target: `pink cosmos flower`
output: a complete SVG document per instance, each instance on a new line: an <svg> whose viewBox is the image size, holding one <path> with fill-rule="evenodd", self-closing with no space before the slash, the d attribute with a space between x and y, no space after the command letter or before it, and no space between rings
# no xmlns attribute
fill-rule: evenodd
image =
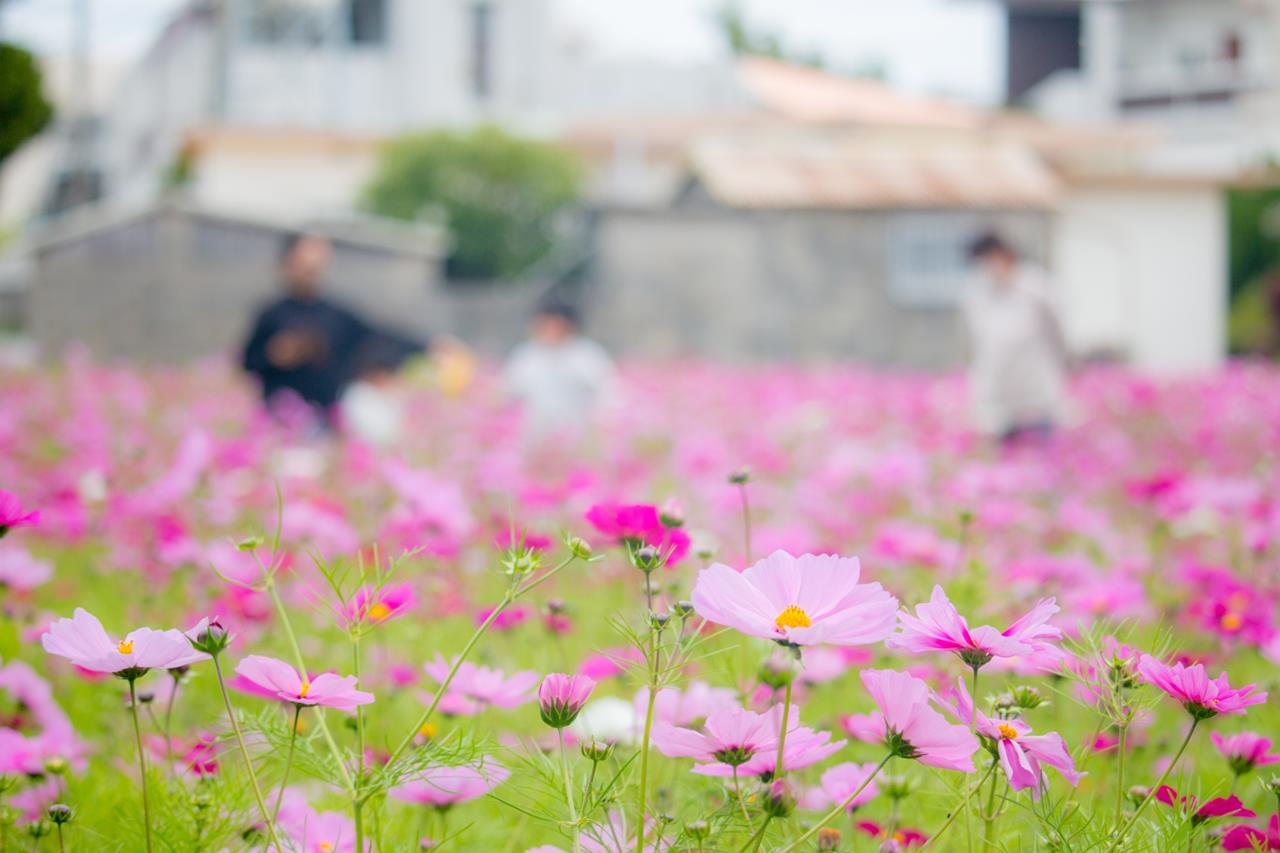
<svg viewBox="0 0 1280 853"><path fill-rule="evenodd" d="M17 547L0 547L0 588L6 588L22 591L30 590L48 581L52 574L52 566L47 562L36 559L24 549Z"/></svg>
<svg viewBox="0 0 1280 853"><path fill-rule="evenodd" d="M1251 732L1243 732L1227 736L1221 735L1217 732L1211 732L1210 736L1213 743L1228 761L1234 775L1245 775L1257 767L1280 762L1280 754L1268 753L1273 743L1270 739Z"/></svg>
<svg viewBox="0 0 1280 853"><path fill-rule="evenodd" d="M534 697L533 689L539 680L538 674L530 670L517 672L509 677L500 669L477 666L469 662L462 662L439 707L444 713L456 715L471 715L479 712L485 707L513 708L531 701ZM424 665L426 673L437 682L443 684L447 678L452 665L438 654L434 660Z"/></svg>
<svg viewBox="0 0 1280 853"><path fill-rule="evenodd" d="M693 771L702 775L724 777L733 775L735 766L741 776L761 776L775 772L777 759L776 748L782 721L782 705L776 705L764 714L757 714L736 706L713 712L706 720L703 733L662 723L655 723L652 736L653 743L663 754L673 757L688 757L705 763L694 766ZM800 769L826 759L845 745L846 741L831 741L831 733L818 731L799 725L800 708L793 706L788 715L787 739L784 748L783 765L786 770Z"/></svg>
<svg viewBox="0 0 1280 853"><path fill-rule="evenodd" d="M878 711L874 711L867 714L852 714L841 716L839 723L845 733L859 741L870 743L879 743L884 740L885 724L884 716Z"/></svg>
<svg viewBox="0 0 1280 853"><path fill-rule="evenodd" d="M486 795L508 779L511 771L487 757L472 765L430 767L423 771L419 778L400 785L391 790L391 796L401 801L439 807L446 807L470 801Z"/></svg>
<svg viewBox="0 0 1280 853"><path fill-rule="evenodd" d="M702 681L693 681L684 690L674 687L667 687L659 690L654 703L654 720L678 726L697 728L715 711L738 706L738 700L735 691L729 688L713 687ZM634 703L638 716L643 716L647 709L649 691L647 687L642 687L635 696Z"/></svg>
<svg viewBox="0 0 1280 853"><path fill-rule="evenodd" d="M887 646L913 653L926 653L932 651L947 651L955 653L969 666L975 668L983 666L994 657L1016 657L1054 649L1049 641L1060 639L1061 631L1048 624L1048 620L1059 610L1053 598L1041 600L1033 609L1002 632L990 626L981 626L971 629L949 600L941 586L935 586L929 602L916 606L916 615L900 614L902 631L888 640Z"/></svg>
<svg viewBox="0 0 1280 853"><path fill-rule="evenodd" d="M330 707L345 711L352 711L357 707L374 701L374 695L357 689L358 679L354 676L338 676L331 673L324 673L312 679L303 678L293 667L281 660L261 655L249 655L236 666L235 673L263 690L273 692L276 697L296 705Z"/></svg>
<svg viewBox="0 0 1280 853"><path fill-rule="evenodd" d="M521 605L515 605L505 609L495 618L491 624L492 629L496 631L508 631L514 629L528 620L529 616L529 609ZM473 621L478 626L483 624L492 614L495 608L491 606L477 611Z"/></svg>
<svg viewBox="0 0 1280 853"><path fill-rule="evenodd" d="M1246 808L1240 799L1234 795L1223 798L1216 798L1199 805L1196 798L1190 795L1179 797L1178 792L1169 785L1161 785L1154 794L1154 799L1166 805L1180 809L1184 812L1191 813L1192 823L1197 825L1216 818L1225 817L1251 818L1256 816L1256 813Z"/></svg>
<svg viewBox="0 0 1280 853"><path fill-rule="evenodd" d="M771 714L759 714L734 706L712 712L707 718L704 727L705 733L657 721L653 726L651 740L658 750L669 757L682 757L705 763L706 767L717 766L725 767L732 773L733 768L740 767L757 754L776 749L780 721ZM790 718L798 720L798 712Z"/></svg>
<svg viewBox="0 0 1280 853"><path fill-rule="evenodd" d="M549 726L559 729L566 727L577 717L596 685L595 681L587 676L552 673L544 678L538 690L541 719Z"/></svg>
<svg viewBox="0 0 1280 853"><path fill-rule="evenodd" d="M972 755L978 749L979 743L967 726L951 723L930 705L931 692L925 682L906 673L884 670L865 670L860 673L861 679L885 719L884 742L897 757L915 759L928 766L973 773Z"/></svg>
<svg viewBox="0 0 1280 853"><path fill-rule="evenodd" d="M1222 841L1223 849L1227 851L1280 851L1280 813L1271 817L1264 831L1247 825L1232 826L1225 831Z"/></svg>
<svg viewBox="0 0 1280 853"><path fill-rule="evenodd" d="M316 812L297 791L289 789L285 793L278 815L278 824L283 833L299 846L292 848L302 853L356 853L355 827L351 820L343 813L335 811Z"/></svg>
<svg viewBox="0 0 1280 853"><path fill-rule="evenodd" d="M378 624L402 615L417 605L417 596L411 583L406 582L378 589L368 586L361 587L339 614L339 622L345 626L355 623Z"/></svg>
<svg viewBox="0 0 1280 853"><path fill-rule="evenodd" d="M1045 786L1045 775L1042 765L1054 767L1074 787L1085 775L1076 771L1074 762L1063 738L1058 734L1033 735L1029 726L1025 722L1015 719L993 719L975 709L964 682L961 678L957 683L953 705L949 706L959 721L976 720L976 732L996 749L1011 789L1017 791L1031 789L1033 799L1039 799Z"/></svg>
<svg viewBox="0 0 1280 853"><path fill-rule="evenodd" d="M793 645L829 644L847 646L879 642L893 633L898 602L877 583L859 584L860 568L858 559L808 554L797 557L778 550L741 573L723 564L715 564L700 572L691 595L696 611L709 621L734 628L744 633Z"/></svg>
<svg viewBox="0 0 1280 853"><path fill-rule="evenodd" d="M846 762L832 767L825 771L821 777L819 785L823 801L819 807L843 803L856 791L862 787L861 791L845 808L850 813L875 798L880 791L874 781L867 782L877 771L877 763L854 764Z"/></svg>
<svg viewBox="0 0 1280 853"><path fill-rule="evenodd" d="M26 511L22 506L20 499L13 493L0 489L0 538L4 537L11 529L23 526L33 526L39 523L40 511Z"/></svg>
<svg viewBox="0 0 1280 853"><path fill-rule="evenodd" d="M591 506L585 517L599 532L619 543L634 549L648 545L658 549L665 559L665 565L671 567L679 563L688 553L692 541L682 527L664 525L658 507L643 504L627 505L607 503Z"/></svg>
<svg viewBox="0 0 1280 853"><path fill-rule="evenodd" d="M188 665L209 658L205 653L195 651L187 637L176 629L158 631L143 627L131 632L118 642L112 640L96 617L81 608L76 608L72 618L55 620L41 639L43 648L49 653L65 658L83 669L93 672L110 673L129 678L136 678L150 669L159 668L169 669Z"/></svg>
<svg viewBox="0 0 1280 853"><path fill-rule="evenodd" d="M1143 655L1138 665L1139 676L1181 703L1195 719L1207 719L1220 714L1242 714L1246 708L1267 701L1267 692L1256 692L1256 685L1251 684L1239 689L1230 688L1225 671L1211 681L1202 663L1186 666L1180 662L1169 666L1149 655Z"/></svg>

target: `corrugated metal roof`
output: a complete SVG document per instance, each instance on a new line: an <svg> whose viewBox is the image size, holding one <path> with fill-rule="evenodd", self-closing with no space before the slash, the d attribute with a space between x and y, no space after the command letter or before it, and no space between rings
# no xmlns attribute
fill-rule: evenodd
<svg viewBox="0 0 1280 853"><path fill-rule="evenodd" d="M756 57L739 60L738 75L742 86L756 103L775 115L802 123L965 129L978 128L990 118L990 112L941 99L918 97L904 94L879 81L841 76L823 70L788 64L777 60Z"/></svg>
<svg viewBox="0 0 1280 853"><path fill-rule="evenodd" d="M826 134L709 139L694 151L694 172L715 199L730 207L760 209L1005 208L1053 206L1060 194L1060 183L1037 155L1025 146L999 141L927 141Z"/></svg>

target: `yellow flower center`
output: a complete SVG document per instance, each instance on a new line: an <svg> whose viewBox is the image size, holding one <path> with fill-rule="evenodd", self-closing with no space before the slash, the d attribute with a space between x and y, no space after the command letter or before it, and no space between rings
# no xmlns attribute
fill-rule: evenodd
<svg viewBox="0 0 1280 853"><path fill-rule="evenodd" d="M299 698L305 698L308 694L311 688L311 682L304 680L301 685L299 692Z"/></svg>
<svg viewBox="0 0 1280 853"><path fill-rule="evenodd" d="M380 601L375 603L369 608L368 613L369 617L374 621L381 621L386 619L391 613L391 609L384 603Z"/></svg>
<svg viewBox="0 0 1280 853"><path fill-rule="evenodd" d="M420 727L419 734L426 739L432 739L439 733L439 728L435 723L427 722Z"/></svg>
<svg viewBox="0 0 1280 853"><path fill-rule="evenodd" d="M322 851L333 851L335 848L335 844L328 842L321 842L319 845L319 849Z"/></svg>
<svg viewBox="0 0 1280 853"><path fill-rule="evenodd" d="M806 612L797 605L789 605L776 617L775 624L780 631L789 628L806 628L812 626L812 621Z"/></svg>
<svg viewBox="0 0 1280 853"><path fill-rule="evenodd" d="M1243 619L1240 614L1233 612L1227 612L1221 619L1221 627L1232 632L1239 629L1243 626Z"/></svg>
<svg viewBox="0 0 1280 853"><path fill-rule="evenodd" d="M1011 740L1017 739L1019 735L1018 731L1010 725L1004 723L998 724L998 729L1003 738Z"/></svg>
<svg viewBox="0 0 1280 853"><path fill-rule="evenodd" d="M121 640L118 644L117 648L119 653L123 655L128 655L133 653L133 641L125 641Z"/></svg>

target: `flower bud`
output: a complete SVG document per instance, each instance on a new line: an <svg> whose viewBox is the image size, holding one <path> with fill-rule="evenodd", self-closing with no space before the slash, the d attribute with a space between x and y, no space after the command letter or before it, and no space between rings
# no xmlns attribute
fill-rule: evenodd
<svg viewBox="0 0 1280 853"><path fill-rule="evenodd" d="M580 747L580 751L583 757L594 763L599 763L608 759L614 750L614 744L606 741L598 741L594 739L582 743Z"/></svg>
<svg viewBox="0 0 1280 853"><path fill-rule="evenodd" d="M196 634L195 638L191 640L191 645L197 650L215 656L219 654L226 649L230 641L230 634L217 619L211 619L205 627Z"/></svg>
<svg viewBox="0 0 1280 853"><path fill-rule="evenodd" d="M538 696L541 720L552 728L563 729L572 723L581 711L595 686L595 681L587 676L554 673L546 676L539 687Z"/></svg>
<svg viewBox="0 0 1280 853"><path fill-rule="evenodd" d="M44 769L46 773L56 776L63 776L69 769L69 763L63 756L51 756L44 761Z"/></svg>
<svg viewBox="0 0 1280 853"><path fill-rule="evenodd" d="M683 526L685 521L683 508L679 502L673 499L666 502L659 511L659 518L661 523L668 528L677 528Z"/></svg>
<svg viewBox="0 0 1280 853"><path fill-rule="evenodd" d="M73 816L73 810L68 805L60 803L56 803L49 806L47 811L48 818L55 824L64 824L69 822Z"/></svg>
<svg viewBox="0 0 1280 853"><path fill-rule="evenodd" d="M676 616L681 619L687 619L694 611L694 606L692 602L687 600L682 600L675 603L672 608Z"/></svg>
<svg viewBox="0 0 1280 853"><path fill-rule="evenodd" d="M570 553L576 558L582 560L589 560L593 555L593 551L592 546L583 539L576 536L570 536L565 541Z"/></svg>
<svg viewBox="0 0 1280 853"><path fill-rule="evenodd" d="M155 693L152 691L142 691L137 693L137 700L139 703L144 705L153 703L155 699Z"/></svg>
<svg viewBox="0 0 1280 853"><path fill-rule="evenodd" d="M830 827L825 827L819 831L817 837L817 847L818 851L825 851L828 853L838 850L842 839L842 835L840 830Z"/></svg>
<svg viewBox="0 0 1280 853"><path fill-rule="evenodd" d="M670 621L670 614L665 611L649 613L649 619L650 627L657 631L663 630Z"/></svg>
<svg viewBox="0 0 1280 853"><path fill-rule="evenodd" d="M15 824L19 816L19 812L11 806L5 805L0 805L0 827L7 827Z"/></svg>
<svg viewBox="0 0 1280 853"><path fill-rule="evenodd" d="M1266 789L1274 795L1280 797L1280 776L1274 776L1262 783L1265 789Z"/></svg>
<svg viewBox="0 0 1280 853"><path fill-rule="evenodd" d="M1032 710L1046 706L1048 702L1036 687L1028 685L1016 685L1012 691L1012 697L1016 706L1024 710Z"/></svg>
<svg viewBox="0 0 1280 853"><path fill-rule="evenodd" d="M749 468L743 467L730 474L728 478L728 482L733 485L744 485L751 481L751 472Z"/></svg>
<svg viewBox="0 0 1280 853"><path fill-rule="evenodd" d="M27 824L27 833L34 839L39 839L51 833L53 828L48 820L40 819Z"/></svg>
<svg viewBox="0 0 1280 853"><path fill-rule="evenodd" d="M659 549L651 545L644 545L631 552L632 560L635 567L646 573L661 567L664 561Z"/></svg>
<svg viewBox="0 0 1280 853"><path fill-rule="evenodd" d="M761 805L764 813L775 818L784 818L790 815L796 803L796 798L792 789L785 779L775 779L766 784L761 797Z"/></svg>
<svg viewBox="0 0 1280 853"><path fill-rule="evenodd" d="M259 536L252 536L244 539L237 543L236 548L242 552L247 552L255 550L263 544L263 538Z"/></svg>
<svg viewBox="0 0 1280 853"><path fill-rule="evenodd" d="M1140 805L1143 802L1151 795L1151 789L1145 786L1136 785L1129 788L1127 795L1128 799L1136 806Z"/></svg>
<svg viewBox="0 0 1280 853"><path fill-rule="evenodd" d="M547 600L546 605L547 611L553 615L559 615L567 610L567 603L562 599L555 598Z"/></svg>
<svg viewBox="0 0 1280 853"><path fill-rule="evenodd" d="M699 820L686 823L685 828L686 833L692 839L697 842L702 842L710 835L710 825L705 820Z"/></svg>
<svg viewBox="0 0 1280 853"><path fill-rule="evenodd" d="M878 783L881 792L890 800L904 800L912 794L916 786L908 776L884 775L879 778Z"/></svg>

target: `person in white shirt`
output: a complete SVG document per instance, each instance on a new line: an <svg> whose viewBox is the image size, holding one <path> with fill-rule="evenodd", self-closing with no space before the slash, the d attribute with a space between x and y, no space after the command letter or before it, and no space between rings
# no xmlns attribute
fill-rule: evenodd
<svg viewBox="0 0 1280 853"><path fill-rule="evenodd" d="M503 374L505 392L524 407L527 427L534 436L565 430L572 431L588 422L612 396L615 379L615 366L604 348L582 334L579 314L573 306L559 301L547 301L538 308L531 320L528 339L517 347L508 357Z"/></svg>
<svg viewBox="0 0 1280 853"><path fill-rule="evenodd" d="M1050 297L1048 277L1044 270L1020 259L1014 249L997 234L988 232L971 243L969 255L979 274L965 295L962 306L971 346L969 389L972 413L977 429L1006 443L1049 434L1063 417L1065 396L1066 350L1060 325Z"/></svg>

